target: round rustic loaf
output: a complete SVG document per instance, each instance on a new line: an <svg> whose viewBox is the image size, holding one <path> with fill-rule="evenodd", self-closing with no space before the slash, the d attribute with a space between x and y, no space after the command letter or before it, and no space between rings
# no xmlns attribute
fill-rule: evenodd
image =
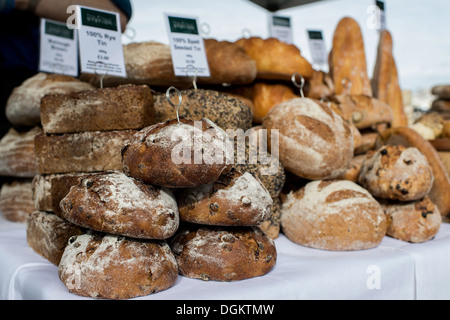
<svg viewBox="0 0 450 320"><path fill-rule="evenodd" d="M122 149L122 159L123 169L126 174L150 184L171 188L192 187L217 181L221 174L229 171L232 160L232 149L227 142L228 138L227 134L210 120L206 119L195 121L180 117L179 121L175 119L153 125L142 129L129 140Z"/></svg>
<svg viewBox="0 0 450 320"><path fill-rule="evenodd" d="M263 127L268 130L268 141L272 155L273 148L271 135L275 133L274 129L278 129L279 137L279 158L285 169L301 177L312 180L332 179L337 177L347 170L353 157L354 151L354 140L352 132L348 124L324 103L307 98L297 98L278 104L268 113L263 122Z"/></svg>
<svg viewBox="0 0 450 320"><path fill-rule="evenodd" d="M231 129L239 129L248 130L252 125L253 114L250 107L244 100L237 97L237 96L213 90L199 89L180 90L182 103L178 111L180 116L190 120L200 120L203 118L207 118L224 130ZM163 122L177 118L177 107L170 104L167 100L165 94L159 93L154 95L155 122ZM174 90L170 94L171 101L177 101Z"/></svg>
<svg viewBox="0 0 450 320"><path fill-rule="evenodd" d="M386 199L405 201L409 201L421 199L428 194L432 187L434 179L433 172L426 158L417 148L411 147L408 148L400 145L389 145L381 147L363 161L358 179L358 182L370 192L373 196Z"/></svg>
<svg viewBox="0 0 450 320"><path fill-rule="evenodd" d="M171 247L177 260L180 274L190 278L217 281L233 281L242 280L267 274L275 266L277 254L274 242L257 227L210 227L199 225L192 225L181 229L171 241Z"/></svg>
<svg viewBox="0 0 450 320"><path fill-rule="evenodd" d="M230 172L221 176L216 182L192 188L181 189L177 194L178 206L181 220L194 223L209 225L234 226L254 226L259 224L270 217L270 210L273 201L266 189L258 179L249 173L242 173L232 169Z"/></svg>
<svg viewBox="0 0 450 320"><path fill-rule="evenodd" d="M95 89L92 85L67 75L50 74L42 73L37 74L26 80L19 86L14 89L9 98L6 105L6 115L10 123L18 127L23 126L32 127L40 125L40 108L41 98L50 93L65 93Z"/></svg>
<svg viewBox="0 0 450 320"><path fill-rule="evenodd" d="M369 192L352 181L344 180L329 180L327 181L311 181L302 188L294 192L290 192L283 201L281 215L281 224L283 233L293 242L306 246L318 249L337 251L344 251L368 249L378 246L387 231L386 218L380 204L373 198Z"/></svg>
<svg viewBox="0 0 450 320"><path fill-rule="evenodd" d="M178 274L177 263L167 243L162 240L141 240L105 234L88 233L70 238L62 256L58 269L58 276L70 292L78 295L101 299L127 299L152 294L169 288L175 284Z"/></svg>
<svg viewBox="0 0 450 320"><path fill-rule="evenodd" d="M96 174L81 178L79 183L71 187L69 193L61 200L60 205L63 217L73 223L93 230L135 238L152 239L166 239L173 235L179 226L179 214L175 198L169 190L160 189L128 176L121 172L109 172L102 174Z"/></svg>
<svg viewBox="0 0 450 320"><path fill-rule="evenodd" d="M0 190L0 212L7 220L20 223L25 222L30 214L35 211L32 188L32 179L15 179L11 181L3 183Z"/></svg>
<svg viewBox="0 0 450 320"><path fill-rule="evenodd" d="M420 200L408 202L382 203L381 204L387 218L387 235L400 240L416 243L424 242L433 238L437 233L439 231L442 220L441 214L436 206L435 206L427 196Z"/></svg>

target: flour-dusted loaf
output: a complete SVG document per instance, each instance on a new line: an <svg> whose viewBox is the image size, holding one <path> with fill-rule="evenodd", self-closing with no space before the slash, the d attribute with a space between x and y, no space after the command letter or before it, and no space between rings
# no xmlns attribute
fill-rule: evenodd
<svg viewBox="0 0 450 320"><path fill-rule="evenodd" d="M26 222L28 216L35 211L33 198L32 197L32 179L14 179L11 181L3 183L0 190L0 212L7 220L21 223Z"/></svg>
<svg viewBox="0 0 450 320"><path fill-rule="evenodd" d="M275 265L277 257L277 251L273 240L257 227L217 227L192 224L181 229L171 241L170 246L177 260L180 274L187 277L209 281L238 281L267 274Z"/></svg>
<svg viewBox="0 0 450 320"><path fill-rule="evenodd" d="M378 246L385 234L387 226L385 215L378 201L374 199L369 192L354 182L345 180L334 180L322 181L318 180L307 183L305 187L288 194L282 204L281 221L282 229L287 238L296 243L318 249L337 251L344 251L368 249Z"/></svg>
<svg viewBox="0 0 450 320"><path fill-rule="evenodd" d="M129 140L122 149L123 169L126 174L149 184L172 188L194 187L216 181L222 173L229 171L232 161L232 146L227 143L228 137L225 132L211 121L207 119L195 121L181 118L175 119L153 125L142 129Z"/></svg>
<svg viewBox="0 0 450 320"><path fill-rule="evenodd" d="M42 129L39 127L35 127L31 129L22 130L11 128L8 131L0 140L0 175L5 176L23 178L33 178L38 172L38 167L36 159L34 140L36 136L42 134Z"/></svg>
<svg viewBox="0 0 450 320"><path fill-rule="evenodd" d="M273 134L278 130L279 136L279 158L285 169L301 177L312 180L336 178L347 170L354 153L354 140L352 132L348 124L326 104L309 98L297 98L279 104L270 111L263 121L263 127L268 130L270 150L272 154L277 146L271 144Z"/></svg>
<svg viewBox="0 0 450 320"><path fill-rule="evenodd" d="M180 90L182 103L178 111L179 116L183 117L190 120L200 120L203 118L207 118L224 130L231 129L239 129L248 130L252 125L252 111L248 104L243 100L235 96L214 90L202 89L188 89L186 90ZM166 94L154 94L155 122L163 122L177 118L177 108L178 98L172 90L169 96L175 105L174 107L167 101Z"/></svg>
<svg viewBox="0 0 450 320"><path fill-rule="evenodd" d="M69 239L73 236L82 234L87 231L49 212L39 211L35 211L28 216L26 234L28 245L37 253L54 264L58 265Z"/></svg>
<svg viewBox="0 0 450 320"><path fill-rule="evenodd" d="M232 169L229 173L221 175L218 180L212 183L193 188L181 189L177 194L178 206L181 220L193 223L208 225L235 226L254 226L259 224L270 217L270 210L273 202L267 190L258 179L249 173L242 173Z"/></svg>
<svg viewBox="0 0 450 320"><path fill-rule="evenodd" d="M127 176L121 172L108 172L84 177L80 179L78 184L71 187L69 193L61 200L60 205L63 217L73 223L83 227L102 232L143 239L166 239L172 236L179 227L179 217L177 203L171 191L158 188Z"/></svg>
<svg viewBox="0 0 450 320"><path fill-rule="evenodd" d="M65 249L58 268L58 276L70 292L79 295L99 299L128 299L147 295L168 289L174 285L178 276L177 263L167 243L163 240L149 240L135 239L119 236L93 233L92 232L70 238L69 243Z"/></svg>
<svg viewBox="0 0 450 320"><path fill-rule="evenodd" d="M145 85L124 85L112 88L107 88L63 94L53 94L47 95L42 98L41 109L41 121L44 132L51 134L73 133L77 132L94 131L106 131L132 129L140 129L154 123L153 95L149 87Z"/></svg>
<svg viewBox="0 0 450 320"><path fill-rule="evenodd" d="M107 131L84 132L67 134L55 135L40 134L35 137L35 150L38 169L38 173L43 174L82 172L93 172L111 170L122 170L121 155L121 150L123 146L138 130L118 130L116 131Z"/></svg>
<svg viewBox="0 0 450 320"><path fill-rule="evenodd" d="M55 93L65 93L95 89L92 85L70 76L54 74L38 73L24 81L21 85L15 88L10 95L6 105L6 115L10 123L18 127L34 127L41 125L40 110L41 100L46 94Z"/></svg>
<svg viewBox="0 0 450 320"><path fill-rule="evenodd" d="M371 156L366 158L362 165L358 181L363 186L373 195L380 198L404 201L411 201L420 199L427 195L431 189L434 181L433 171L426 158L418 149L413 147L407 148L400 145L388 145L380 148L374 152Z"/></svg>
<svg viewBox="0 0 450 320"><path fill-rule="evenodd" d="M432 239L439 231L442 221L442 217L438 209L426 195L424 198L416 201L406 202L391 202L381 203L386 215L388 224L387 235L397 239L414 243L421 243Z"/></svg>

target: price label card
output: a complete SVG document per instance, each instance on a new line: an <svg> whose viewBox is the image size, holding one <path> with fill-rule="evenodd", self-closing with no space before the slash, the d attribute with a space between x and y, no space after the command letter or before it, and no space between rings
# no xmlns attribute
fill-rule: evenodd
<svg viewBox="0 0 450 320"><path fill-rule="evenodd" d="M181 17L168 14L165 14L167 28L168 32L174 70L175 76L185 76L210 77L210 72L205 50L203 38L199 35L199 31L197 18L193 17Z"/></svg>
<svg viewBox="0 0 450 320"><path fill-rule="evenodd" d="M126 72L123 53L123 48L121 38L121 27L118 13L106 11L80 6L76 6L76 16L77 20L80 56L81 71L88 73L106 74L115 76L126 77Z"/></svg>
<svg viewBox="0 0 450 320"><path fill-rule="evenodd" d="M293 40L293 34L291 26L291 21L290 17L286 17L273 15L269 15L269 29L270 35L271 37L279 39L281 41L291 44Z"/></svg>
<svg viewBox="0 0 450 320"><path fill-rule="evenodd" d="M313 63L319 65L323 65L327 64L327 53L325 43L323 37L322 31L318 30L307 30L309 42L309 45Z"/></svg>
<svg viewBox="0 0 450 320"><path fill-rule="evenodd" d="M68 28L65 23L63 23L47 19L41 19L40 32L40 45L39 70L44 72L53 73L64 74L76 77L78 76L78 58L77 35L75 31Z"/></svg>

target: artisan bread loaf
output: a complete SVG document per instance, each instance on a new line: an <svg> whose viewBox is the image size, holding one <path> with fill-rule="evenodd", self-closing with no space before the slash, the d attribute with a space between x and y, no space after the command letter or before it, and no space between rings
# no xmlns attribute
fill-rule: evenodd
<svg viewBox="0 0 450 320"><path fill-rule="evenodd" d="M164 187L175 188L193 187L216 181L220 176L231 168L230 164L232 160L232 148L228 146L226 133L211 121L207 119L195 121L182 118L171 120L144 128L137 133L123 146L122 153L123 171L128 175L146 183Z"/></svg>
<svg viewBox="0 0 450 320"><path fill-rule="evenodd" d="M38 173L45 174L83 172L95 172L111 170L122 170L122 163L121 150L126 141L132 137L138 130L118 130L103 132L99 131L54 135L40 134L35 137L35 151L38 170Z"/></svg>
<svg viewBox="0 0 450 320"><path fill-rule="evenodd" d="M279 197L277 197L272 199L273 203L271 207L271 212L270 217L258 225L258 226L269 238L274 239L278 238L280 231L281 225L280 227L281 207L281 201Z"/></svg>
<svg viewBox="0 0 450 320"><path fill-rule="evenodd" d="M426 158L418 149L413 147L407 148L400 145L388 145L380 148L374 152L371 156L366 158L362 165L358 181L363 186L373 195L380 198L404 201L411 201L420 199L427 195L432 187L434 179L433 171Z"/></svg>
<svg viewBox="0 0 450 320"><path fill-rule="evenodd" d="M177 194L178 206L181 220L193 223L208 225L231 226L254 226L259 224L270 217L270 209L273 202L268 192L258 179L249 173L241 173L233 169L229 173L221 175L218 180L212 183L192 188L182 189Z"/></svg>
<svg viewBox="0 0 450 320"><path fill-rule="evenodd" d="M224 130L231 129L239 129L248 130L252 125L252 112L248 104L241 99L235 96L213 90L201 89L180 90L182 103L178 111L178 115L190 120L200 120L203 118L207 118ZM155 122L163 122L177 118L177 107L170 104L167 100L165 94L154 94L155 101L154 105L155 111ZM175 96L175 92L173 90L170 94L171 101L177 101L178 97Z"/></svg>
<svg viewBox="0 0 450 320"><path fill-rule="evenodd" d="M242 280L267 274L275 265L277 257L275 243L257 227L211 227L194 224L180 229L170 243L171 248L177 260L180 274L189 278L199 279L207 281L233 281Z"/></svg>
<svg viewBox="0 0 450 320"><path fill-rule="evenodd" d="M269 38L265 39L258 37L252 37L248 38L242 38L237 40L236 43L243 48L248 55L256 62L257 72L257 78L262 79L277 80L289 80L294 73L298 73L305 78L311 77L313 70L311 65L301 54L300 50L295 45L286 43L275 38Z"/></svg>
<svg viewBox="0 0 450 320"><path fill-rule="evenodd" d="M166 239L172 236L178 228L179 222L179 215L176 200L170 191L157 188L130 177L121 172L108 172L84 177L80 179L78 184L71 187L69 193L61 200L60 205L63 217L74 224L97 231L142 239Z"/></svg>
<svg viewBox="0 0 450 320"><path fill-rule="evenodd" d="M347 171L346 171L340 176L335 179L338 179L349 180L353 182L358 183L358 180L360 173L362 165L366 158L370 154L370 152L367 154L359 154L354 156Z"/></svg>
<svg viewBox="0 0 450 320"><path fill-rule="evenodd" d="M62 257L58 269L59 277L70 293L98 299L128 299L147 295L168 289L174 285L178 277L177 263L172 252L166 242L161 240L141 240L106 234L88 233L70 238Z"/></svg>
<svg viewBox="0 0 450 320"><path fill-rule="evenodd" d="M437 96L439 98L446 100L450 100L450 85L446 84L440 84L432 87L431 92L432 94Z"/></svg>
<svg viewBox="0 0 450 320"><path fill-rule="evenodd" d="M272 135L277 133L274 129L278 130L279 136L279 158L285 169L301 177L312 180L336 178L347 170L354 153L354 139L349 125L329 107L324 103L307 98L297 98L278 104L268 113L263 122L263 127L268 130L269 151L278 146L272 146Z"/></svg>
<svg viewBox="0 0 450 320"><path fill-rule="evenodd" d="M28 216L26 234L28 245L37 253L52 263L57 266L59 263L69 239L73 236L83 234L85 230L51 213L42 211L34 211Z"/></svg>
<svg viewBox="0 0 450 320"><path fill-rule="evenodd" d="M369 249L378 246L385 234L387 226L385 215L380 205L367 190L355 183L347 180L323 181L318 180L310 182L300 189L289 193L283 202L281 214L281 224L283 232L287 238L294 242L305 246L323 250L342 251Z"/></svg>
<svg viewBox="0 0 450 320"><path fill-rule="evenodd" d="M10 123L17 127L31 127L40 126L40 110L41 100L46 94L55 93L65 93L95 89L92 85L70 76L54 74L39 73L27 79L19 86L14 89L8 99L6 106L6 116Z"/></svg>
<svg viewBox="0 0 450 320"><path fill-rule="evenodd" d="M19 130L11 127L6 134L0 139L0 175L5 176L23 178L33 178L38 172L38 167L36 159L34 140L36 136L42 133L42 129L39 127L35 127L27 130Z"/></svg>
<svg viewBox="0 0 450 320"><path fill-rule="evenodd" d="M26 222L28 216L35 211L32 195L32 183L31 179L15 179L9 182L6 182L1 185L0 196L0 213L9 221L21 223Z"/></svg>
<svg viewBox="0 0 450 320"><path fill-rule="evenodd" d="M334 84L329 74L323 71L319 70L313 70L311 77L305 82L305 86L304 90L305 92L305 96L312 99L318 99L316 100L326 99L334 93Z"/></svg>
<svg viewBox="0 0 450 320"><path fill-rule="evenodd" d="M55 94L47 95L42 98L41 109L41 121L44 132L51 134L73 133L77 132L94 131L106 131L132 129L140 129L154 123L154 117L153 98L152 93L149 87L144 85L124 85L117 87L100 89L64 94Z"/></svg>
<svg viewBox="0 0 450 320"><path fill-rule="evenodd" d="M432 239L439 231L442 221L441 215L438 209L431 201L428 197L423 197L425 198L416 201L406 202L391 202L381 203L387 218L388 227L387 230L387 235L397 239L414 243L421 243Z"/></svg>

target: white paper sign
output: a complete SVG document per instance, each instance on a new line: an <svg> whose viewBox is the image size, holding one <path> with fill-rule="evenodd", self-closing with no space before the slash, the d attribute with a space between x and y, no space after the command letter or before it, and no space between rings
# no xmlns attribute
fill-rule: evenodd
<svg viewBox="0 0 450 320"><path fill-rule="evenodd" d="M103 74L126 77L126 72L123 53L123 48L121 38L121 27L118 13L100 10L81 6L77 6L76 10L78 25L78 32L80 55L81 72Z"/></svg>
<svg viewBox="0 0 450 320"><path fill-rule="evenodd" d="M39 70L43 72L63 74L78 77L78 58L77 33L72 29L67 28L67 24L47 19L41 19L40 34L40 45Z"/></svg>
<svg viewBox="0 0 450 320"><path fill-rule="evenodd" d="M193 17L182 17L174 15L165 14L166 25L168 33L175 76L187 76L191 77L195 76L200 77L210 77L210 72L205 50L203 38L199 35L198 22L197 18Z"/></svg>
<svg viewBox="0 0 450 320"><path fill-rule="evenodd" d="M269 30L270 36L286 43L291 44L293 40L293 35L291 25L291 21L290 17L285 17L273 15L269 15Z"/></svg>
<svg viewBox="0 0 450 320"><path fill-rule="evenodd" d="M325 43L323 37L322 31L318 30L307 30L310 50L313 63L319 65L323 65L327 64L327 53Z"/></svg>

